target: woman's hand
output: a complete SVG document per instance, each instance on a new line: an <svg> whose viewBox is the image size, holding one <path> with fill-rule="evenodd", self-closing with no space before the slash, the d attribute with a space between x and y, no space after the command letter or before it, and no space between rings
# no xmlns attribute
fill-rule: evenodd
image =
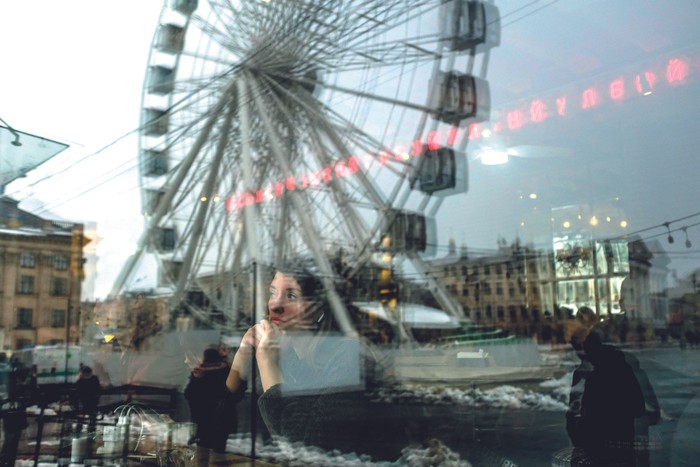
<svg viewBox="0 0 700 467"><path fill-rule="evenodd" d="M280 330L278 326L266 320L261 320L261 322L255 326L255 335L257 340L256 355L263 390L266 391L272 386L282 382L282 373L279 365L280 355L280 348L284 333Z"/></svg>
<svg viewBox="0 0 700 467"><path fill-rule="evenodd" d="M243 337L239 348L235 355L226 383L229 391L234 392L240 385L240 381L246 381L251 369L253 352L255 352L263 389L267 390L270 386L283 382L279 363L281 342L284 337L284 331L280 330L278 326L264 319L259 323L250 328Z"/></svg>
<svg viewBox="0 0 700 467"><path fill-rule="evenodd" d="M276 324L274 324L267 320L263 319L259 324L255 325L255 335L257 343L256 347L256 359L274 363L279 363L280 346L283 333Z"/></svg>

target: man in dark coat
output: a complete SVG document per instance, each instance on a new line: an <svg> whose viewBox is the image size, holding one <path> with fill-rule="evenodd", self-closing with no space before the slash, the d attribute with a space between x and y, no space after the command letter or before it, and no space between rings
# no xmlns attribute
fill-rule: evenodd
<svg viewBox="0 0 700 467"><path fill-rule="evenodd" d="M595 461L597 465L634 465L634 450L635 418L645 414L645 401L640 385L631 366L625 360L624 354L618 349L610 345L602 343L599 333L591 332L586 339L584 345L585 352L594 369L586 376L583 397L581 403L581 442L590 459Z"/></svg>
<svg viewBox="0 0 700 467"><path fill-rule="evenodd" d="M93 374L92 369L88 366L83 366L80 371L80 375L75 384L75 392L78 405L80 410L86 413L93 414L97 411L98 404L101 391L101 385L97 376Z"/></svg>

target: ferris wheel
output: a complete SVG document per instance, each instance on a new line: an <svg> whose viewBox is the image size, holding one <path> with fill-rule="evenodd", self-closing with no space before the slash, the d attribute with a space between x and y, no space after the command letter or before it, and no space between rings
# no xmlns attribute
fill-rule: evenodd
<svg viewBox="0 0 700 467"><path fill-rule="evenodd" d="M139 172L145 228L135 253L125 264L111 294L123 292L140 260L147 254L157 258L159 281L172 289L175 303L196 302L233 314L240 304L236 277L255 263L273 264L286 256L304 253L313 257L330 292L334 312L343 307L334 291L329 252L345 251L355 265L370 260L380 241L390 235L395 248L420 272L428 271L423 257L429 248L429 223L445 195L466 191L466 148L470 122L488 118L488 87L485 78L489 49L499 43L498 9L491 3L461 0L247 0L166 0L155 32L144 83L139 144ZM430 286L440 304L456 315L460 311L446 291L434 280ZM344 329L350 326L339 311L335 313Z"/></svg>

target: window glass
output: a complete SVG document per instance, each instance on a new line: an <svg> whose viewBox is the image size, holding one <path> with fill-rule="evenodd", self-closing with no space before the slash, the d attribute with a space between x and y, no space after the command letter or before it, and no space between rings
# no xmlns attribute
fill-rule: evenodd
<svg viewBox="0 0 700 467"><path fill-rule="evenodd" d="M35 292L35 285L34 287L35 280L34 276L20 275L18 282L18 293L23 294L31 294Z"/></svg>
<svg viewBox="0 0 700 467"><path fill-rule="evenodd" d="M65 255L54 255L53 258L53 267L58 270L64 270L68 269L68 257Z"/></svg>
<svg viewBox="0 0 700 467"><path fill-rule="evenodd" d="M52 295L64 296L68 294L68 283L67 279L63 278L53 278L52 283L52 292L51 290Z"/></svg>
<svg viewBox="0 0 700 467"><path fill-rule="evenodd" d="M123 1L125 7L108 12L45 1L41 16L21 2L9 2L0 22L1 63L23 63L23 68L2 70L8 83L0 87L0 274L3 286L0 343L14 367L12 394L43 395L29 402L46 410L30 420L46 462L93 464L224 464L241 455L276 465L678 465L698 457L700 342L700 211L698 207L700 92L700 2L693 0L538 1L524 0L309 0L304 2L188 0L152 2ZM71 65L73 81L54 73L38 87L29 77L44 76L57 60ZM37 158L65 145L65 149L39 165ZM23 440L19 460L29 462L32 455ZM92 49L76 47L73 36L86 38ZM85 413L101 412L91 424ZM66 384L77 396L65 399Z"/></svg>
<svg viewBox="0 0 700 467"><path fill-rule="evenodd" d="M57 309L53 309L51 315L51 327L65 327L66 323L66 314L65 310Z"/></svg>
<svg viewBox="0 0 700 467"><path fill-rule="evenodd" d="M19 308L17 311L17 328L23 329L32 328L33 322L33 310L30 308Z"/></svg>
<svg viewBox="0 0 700 467"><path fill-rule="evenodd" d="M33 252L28 252L24 251L20 253L20 266L23 267L33 268L35 265L35 256Z"/></svg>

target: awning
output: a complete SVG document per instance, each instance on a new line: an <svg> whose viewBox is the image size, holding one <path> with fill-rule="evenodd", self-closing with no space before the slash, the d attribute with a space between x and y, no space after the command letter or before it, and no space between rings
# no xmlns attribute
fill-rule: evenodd
<svg viewBox="0 0 700 467"><path fill-rule="evenodd" d="M27 173L66 149L69 145L20 131L0 125L0 194L4 193L4 187L14 180L23 176Z"/></svg>

